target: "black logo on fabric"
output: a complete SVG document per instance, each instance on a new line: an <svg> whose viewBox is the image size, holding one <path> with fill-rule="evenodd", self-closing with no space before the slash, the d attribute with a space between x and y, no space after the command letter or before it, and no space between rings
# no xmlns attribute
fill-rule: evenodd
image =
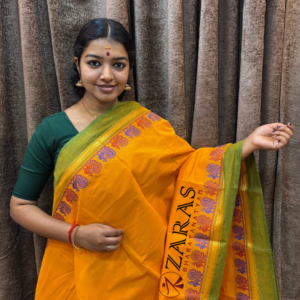
<svg viewBox="0 0 300 300"><path fill-rule="evenodd" d="M172 298L176 297L180 295L180 290L183 290L184 286L183 282L183 278L178 274L174 272L167 272L162 275L159 280L159 290L162 295L168 298Z"/></svg>

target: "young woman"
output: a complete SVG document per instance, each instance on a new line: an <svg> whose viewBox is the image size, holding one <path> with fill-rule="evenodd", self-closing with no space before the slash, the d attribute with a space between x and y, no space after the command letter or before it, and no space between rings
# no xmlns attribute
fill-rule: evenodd
<svg viewBox="0 0 300 300"><path fill-rule="evenodd" d="M278 150L284 147L293 134L294 128L291 124L274 123L259 127L245 140L236 144L196 150L175 134L168 122L134 102L119 102L127 87L129 72L134 62L134 53L131 39L128 33L120 23L109 19L94 19L84 25L75 41L74 52L73 85L81 100L66 110L46 118L37 128L28 146L18 179L11 200L11 216L20 225L37 234L49 238L39 277L35 299L156 299L160 298L197 299L279 299L264 214L261 189L252 153L256 149ZM52 217L37 208L37 201L46 181L53 170L55 179Z"/></svg>

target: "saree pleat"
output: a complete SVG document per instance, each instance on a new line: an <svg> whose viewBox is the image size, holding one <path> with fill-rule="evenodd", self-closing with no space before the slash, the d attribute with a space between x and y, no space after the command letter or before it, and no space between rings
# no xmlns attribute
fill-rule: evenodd
<svg viewBox="0 0 300 300"><path fill-rule="evenodd" d="M195 150L186 142L175 134L169 123L135 102L119 102L66 144L59 155L55 171L55 192L53 206L53 217L69 223L75 222L81 225L100 223L123 229L124 233L119 249L112 252L94 252L84 249L76 250L69 244L49 239L41 269L36 292L36 299L145 299L149 300L170 298L181 299L278 299L273 263L266 227L260 185L253 156L240 166L242 143ZM255 204L251 204L247 197L255 199ZM267 291L261 288L267 283L269 287ZM255 215L261 216L256 220Z"/></svg>

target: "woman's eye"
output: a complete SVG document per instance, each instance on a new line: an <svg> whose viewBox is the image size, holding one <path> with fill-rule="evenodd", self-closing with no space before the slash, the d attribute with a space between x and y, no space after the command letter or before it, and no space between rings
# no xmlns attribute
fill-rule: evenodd
<svg viewBox="0 0 300 300"><path fill-rule="evenodd" d="M125 66L125 64L123 63L115 63L114 66L118 69L123 69Z"/></svg>
<svg viewBox="0 0 300 300"><path fill-rule="evenodd" d="M97 61L89 61L88 64L93 67L96 67L102 65Z"/></svg>

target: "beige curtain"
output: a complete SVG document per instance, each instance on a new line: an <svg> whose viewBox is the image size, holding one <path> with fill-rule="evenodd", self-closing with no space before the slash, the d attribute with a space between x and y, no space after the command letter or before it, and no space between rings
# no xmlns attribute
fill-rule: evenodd
<svg viewBox="0 0 300 300"><path fill-rule="evenodd" d="M81 26L90 19L98 17L108 17L121 21L133 36L137 54L137 63L131 75L131 85L136 87L126 95L126 100L135 100L170 121L177 133L191 143L193 147L214 146L243 139L261 124L277 122L292 122L298 130L285 149L278 152L263 151L256 153L263 189L270 237L272 242L277 275L282 300L300 300L300 294L300 138L300 2L296 0L108 0L0 0L0 23L0 194L2 198L0 212L0 300L34 299L34 292L45 245L45 239L32 234L15 223L9 216L9 201L28 142L37 125L47 116L65 109L78 100L72 90L68 76L72 59L72 45ZM50 179L39 201L39 206L50 214L52 202L52 183Z"/></svg>

